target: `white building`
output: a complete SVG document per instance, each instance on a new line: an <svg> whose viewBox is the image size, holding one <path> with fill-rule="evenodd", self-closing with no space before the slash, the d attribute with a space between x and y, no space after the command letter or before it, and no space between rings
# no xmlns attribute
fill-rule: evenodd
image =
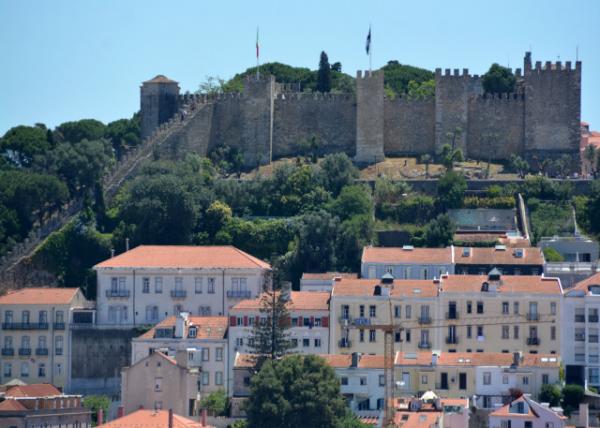
<svg viewBox="0 0 600 428"><path fill-rule="evenodd" d="M113 324L130 327L134 325L155 324L169 316L184 312L204 316L227 315L232 306L243 299L257 297L270 283L270 265L232 246L140 246L93 266L97 273L97 323L102 324Z"/></svg>
<svg viewBox="0 0 600 428"><path fill-rule="evenodd" d="M189 316L186 312L179 315L167 318L144 334L132 340L132 366L156 351L160 351L166 355L176 358L177 351L187 351L201 359L197 365L200 369L201 391L209 393L221 389L228 389L227 377L230 372L227 343L227 317L211 317Z"/></svg>
<svg viewBox="0 0 600 428"><path fill-rule="evenodd" d="M353 279L357 279L357 273L351 273L324 272L326 273L303 273L300 282L300 291L310 291L331 292L334 282L343 279L341 278Z"/></svg>
<svg viewBox="0 0 600 428"><path fill-rule="evenodd" d="M537 403L527 396L524 395L489 414L489 428L514 428L518 427L531 428L564 428L566 425L567 418L563 415L561 409L553 409L543 404Z"/></svg>
<svg viewBox="0 0 600 428"><path fill-rule="evenodd" d="M599 341L600 331L599 317L600 313L600 273L578 283L572 288L565 291L562 308L562 335L563 339L561 352L565 367L566 383L572 383L585 384L596 387L600 387L600 345Z"/></svg>

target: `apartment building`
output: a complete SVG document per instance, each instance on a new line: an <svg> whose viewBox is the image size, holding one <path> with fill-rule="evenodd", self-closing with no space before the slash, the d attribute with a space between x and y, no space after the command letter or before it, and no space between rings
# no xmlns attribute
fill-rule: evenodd
<svg viewBox="0 0 600 428"><path fill-rule="evenodd" d="M533 247L512 248L501 244L494 247L453 247L455 270L455 274L472 275L485 275L493 269L497 269L504 275L542 275L545 261L541 248Z"/></svg>
<svg viewBox="0 0 600 428"><path fill-rule="evenodd" d="M11 428L27 428L31 427L58 428L67 427L92 428L91 411L82 405L82 397L78 395L64 395L55 386L48 384L32 384L28 385L20 385L9 387L4 393L4 399L0 403L0 426Z"/></svg>
<svg viewBox="0 0 600 428"><path fill-rule="evenodd" d="M560 353L560 305L563 294L559 279L536 276L504 276L494 269L487 276L471 275L442 275L440 279L424 280L397 280L387 273L382 279L342 279L334 284L330 304L332 324L330 331L331 353L350 353L354 352L383 354L384 331L369 326L396 324L399 329L393 333L397 351L414 352L431 349L452 352L497 352Z"/></svg>
<svg viewBox="0 0 600 428"><path fill-rule="evenodd" d="M418 427L459 428L468 428L470 419L469 410L469 398L439 398L433 391L429 391L421 397L398 397L394 399L395 413L395 422L397 427L408 428Z"/></svg>
<svg viewBox="0 0 600 428"><path fill-rule="evenodd" d="M171 409L177 414L185 416L196 416L200 414L200 403L202 390L201 373L202 365L201 350L178 350L173 358L168 356L159 351L154 352L129 367L123 368L121 379L121 404L124 410L124 414L129 414L141 408L158 410L165 409Z"/></svg>
<svg viewBox="0 0 600 428"><path fill-rule="evenodd" d="M16 377L26 383L50 383L60 388L65 388L69 376L71 351L69 344L70 327L75 313L79 310L88 311L93 307L93 303L86 300L80 289L74 288L26 288L10 292L0 297L0 318L2 322L0 330L1 362L0 383L5 383Z"/></svg>
<svg viewBox="0 0 600 428"><path fill-rule="evenodd" d="M203 316L226 316L230 308L241 300L256 297L270 284L271 269L270 265L232 246L147 246L143 245L93 266L97 273L97 295L98 323L125 326L155 324L170 316L183 312Z"/></svg>
<svg viewBox="0 0 600 428"><path fill-rule="evenodd" d="M227 389L227 376L230 371L227 343L227 317L208 317L192 316L182 312L180 315L167 318L145 333L132 340L132 364L135 365L154 352L159 351L175 359L178 351L199 351L199 359L201 391L208 393L222 389Z"/></svg>
<svg viewBox="0 0 600 428"><path fill-rule="evenodd" d="M324 272L326 273L303 273L303 274L300 280L300 291L317 291L330 293L333 286L334 281L343 277L346 278L356 278L359 276L355 273Z"/></svg>
<svg viewBox="0 0 600 428"><path fill-rule="evenodd" d="M523 395L489 414L489 428L521 427L528 428L562 428L566 427L567 418L560 412L545 405L536 402L526 395ZM588 427L587 424L582 426Z"/></svg>
<svg viewBox="0 0 600 428"><path fill-rule="evenodd" d="M566 382L571 383L600 387L600 345L599 341L600 331L600 273L577 283L573 288L565 290L563 303L562 326L563 339L561 352L565 367Z"/></svg>

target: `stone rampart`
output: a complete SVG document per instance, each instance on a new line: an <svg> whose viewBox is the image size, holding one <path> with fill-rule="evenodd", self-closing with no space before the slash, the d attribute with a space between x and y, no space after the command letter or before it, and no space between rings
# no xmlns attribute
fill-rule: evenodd
<svg viewBox="0 0 600 428"><path fill-rule="evenodd" d="M435 101L433 97L422 100L413 100L398 97L392 100L385 98L384 105L384 151L386 156L417 155L434 152L435 130Z"/></svg>

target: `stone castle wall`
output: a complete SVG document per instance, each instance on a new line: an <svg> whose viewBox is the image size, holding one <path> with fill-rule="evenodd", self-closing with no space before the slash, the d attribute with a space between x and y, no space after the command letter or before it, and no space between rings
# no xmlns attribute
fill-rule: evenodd
<svg viewBox="0 0 600 428"><path fill-rule="evenodd" d="M269 163L273 159L301 154L301 141L314 137L318 138L320 154L345 152L359 163L372 163L389 156L439 154L443 145L451 142L446 134L462 129L454 144L468 157L479 159L507 160L512 154L518 154L529 160L533 166L544 158L567 154L574 159L574 170L579 156L581 80L581 63L577 62L574 69L569 62L531 66L531 55L526 53L523 73L516 69L517 89L515 93L496 97L484 95L480 77L464 70L435 69L435 97L423 100L412 100L404 98L388 99L384 96L382 72L359 72L356 81L356 94L314 94L295 92L287 86L276 83L272 77L247 78L243 94L223 94L213 97L185 95L179 97L180 111L173 114L193 115L184 128L175 133L163 150L171 156L179 156L190 151L204 155L217 146L228 146L241 149L247 168ZM147 132L154 122L158 125L172 109L172 89L176 87L171 83L168 91L142 86L142 121Z"/></svg>

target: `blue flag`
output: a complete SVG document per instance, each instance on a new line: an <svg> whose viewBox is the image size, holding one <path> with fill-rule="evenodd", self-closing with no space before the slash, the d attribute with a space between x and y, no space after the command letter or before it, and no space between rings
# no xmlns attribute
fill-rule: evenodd
<svg viewBox="0 0 600 428"><path fill-rule="evenodd" d="M369 30L366 41L366 52L368 56L370 52L371 38L371 28L369 28Z"/></svg>

